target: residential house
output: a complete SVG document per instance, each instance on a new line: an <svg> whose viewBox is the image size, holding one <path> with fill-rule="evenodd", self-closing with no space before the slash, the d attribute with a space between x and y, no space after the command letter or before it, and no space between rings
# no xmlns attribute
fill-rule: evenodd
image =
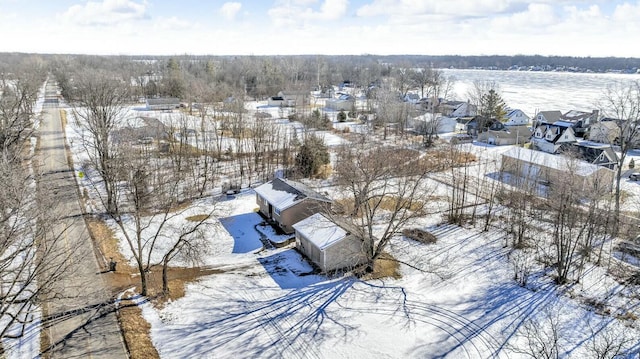
<svg viewBox="0 0 640 359"><path fill-rule="evenodd" d="M346 94L340 94L339 97L326 100L325 105L326 108L336 111L352 111L355 107L355 99L353 96Z"/></svg>
<svg viewBox="0 0 640 359"><path fill-rule="evenodd" d="M618 166L619 159L615 151L611 147L610 145L599 145L582 142L580 143L574 143L569 146L565 146L559 150L564 154L578 158L586 162L604 167L613 170Z"/></svg>
<svg viewBox="0 0 640 359"><path fill-rule="evenodd" d="M167 111L175 109L180 107L180 100L177 98L155 98L151 99L146 99L146 106L147 110L154 110Z"/></svg>
<svg viewBox="0 0 640 359"><path fill-rule="evenodd" d="M356 233L361 231L355 231L349 230L350 226L343 223L339 224L320 213L317 213L294 224L295 234L296 248L307 257L324 272L345 268L352 268L358 265L366 263L367 259L363 240Z"/></svg>
<svg viewBox="0 0 640 359"><path fill-rule="evenodd" d="M257 205L259 205L259 212L265 217L276 224L286 233L293 233L293 225L301 220L326 209L330 206L331 200L314 191L305 185L301 183L285 179L277 178L255 188Z"/></svg>
<svg viewBox="0 0 640 359"><path fill-rule="evenodd" d="M495 145L506 145L523 144L530 141L532 133L531 129L527 126L509 126L499 130L495 130L490 128L486 131L482 132L478 134L477 141Z"/></svg>
<svg viewBox="0 0 640 359"><path fill-rule="evenodd" d="M468 102L458 101L442 101L439 106L439 112L448 117L471 117L477 115L477 106L473 105Z"/></svg>
<svg viewBox="0 0 640 359"><path fill-rule="evenodd" d="M461 117L457 118L457 129L470 135L475 136L480 132L486 130L489 123L487 119L479 115L475 116L469 117Z"/></svg>
<svg viewBox="0 0 640 359"><path fill-rule="evenodd" d="M592 112L588 112L573 110L566 113L561 116L560 121L571 124L576 137L583 138L588 131L591 125L597 123L599 120L599 110L593 110Z"/></svg>
<svg viewBox="0 0 640 359"><path fill-rule="evenodd" d="M165 125L156 118L150 117L142 116L137 118L128 125L115 130L111 134L111 140L115 143L127 143L150 144L154 142L166 140L169 138L169 133Z"/></svg>
<svg viewBox="0 0 640 359"><path fill-rule="evenodd" d="M267 103L268 106L277 107L281 107L288 106L288 103L283 97L279 96L273 96L268 98Z"/></svg>
<svg viewBox="0 0 640 359"><path fill-rule="evenodd" d="M555 111L541 111L536 114L534 122L534 127L538 127L541 124L552 124L560 119L562 115L561 111L553 110Z"/></svg>
<svg viewBox="0 0 640 359"><path fill-rule="evenodd" d="M544 124L538 125L534 131L531 141L534 148L549 153L557 153L562 145L577 142L576 138L572 128L570 125L563 125L556 120L555 124Z"/></svg>
<svg viewBox="0 0 640 359"><path fill-rule="evenodd" d="M616 143L619 139L620 135L620 129L616 121L612 120L606 120L604 119L601 121L591 125L589 129L588 136L588 140L601 143L608 144L612 144Z"/></svg>
<svg viewBox="0 0 640 359"><path fill-rule="evenodd" d="M309 91L281 91L276 95L283 98L287 106L293 107L298 106L302 106L308 103L311 95Z"/></svg>
<svg viewBox="0 0 640 359"><path fill-rule="evenodd" d="M614 171L602 166L589 163L567 156L557 155L526 149L519 147L515 147L502 154L502 171L522 178L528 181L554 184L562 181L566 181L569 177L573 177L574 185L583 190L590 190L594 188L603 188L609 190L613 187Z"/></svg>
<svg viewBox="0 0 640 359"><path fill-rule="evenodd" d="M524 126L529 125L530 121L530 117L522 111L518 109L510 109L505 116L506 120L503 121L504 125L509 126Z"/></svg>

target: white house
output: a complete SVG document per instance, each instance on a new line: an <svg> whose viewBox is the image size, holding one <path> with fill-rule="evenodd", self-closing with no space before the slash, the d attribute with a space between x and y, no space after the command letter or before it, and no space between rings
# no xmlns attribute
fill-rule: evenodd
<svg viewBox="0 0 640 359"><path fill-rule="evenodd" d="M558 120L555 124L544 124L537 126L533 134L531 141L535 148L548 153L557 153L560 148L564 144L574 143L577 141L574 133L572 127L558 125Z"/></svg>
<svg viewBox="0 0 640 359"><path fill-rule="evenodd" d="M281 107L288 106L288 103L283 97L279 96L273 96L268 98L267 104L268 106L277 107Z"/></svg>
<svg viewBox="0 0 640 359"><path fill-rule="evenodd" d="M621 131L616 121L600 121L590 126L588 134L588 139L591 141L603 143L608 144L613 144L619 139Z"/></svg>
<svg viewBox="0 0 640 359"><path fill-rule="evenodd" d="M326 108L337 111L343 110L344 111L352 111L355 107L355 99L353 96L346 94L341 94L338 98L334 98L326 100L325 105Z"/></svg>
<svg viewBox="0 0 640 359"><path fill-rule="evenodd" d="M317 213L293 225L295 233L296 248L307 257L324 272L345 268L351 268L357 265L365 263L367 260L364 249L363 241L352 233L336 223L320 213Z"/></svg>
<svg viewBox="0 0 640 359"><path fill-rule="evenodd" d="M290 106L293 107L298 106L302 106L308 104L311 93L307 91L280 91L276 96L283 98L286 106Z"/></svg>
<svg viewBox="0 0 640 359"><path fill-rule="evenodd" d="M512 109L507 111L507 114L505 115L506 121L503 122L505 126L519 126L528 125L530 121L530 117L522 111L518 109Z"/></svg>

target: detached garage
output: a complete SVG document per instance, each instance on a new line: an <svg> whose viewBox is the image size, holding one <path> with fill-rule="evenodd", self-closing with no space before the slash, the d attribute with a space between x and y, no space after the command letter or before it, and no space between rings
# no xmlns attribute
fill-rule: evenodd
<svg viewBox="0 0 640 359"><path fill-rule="evenodd" d="M321 213L317 213L293 225L295 232L296 248L307 257L324 272L345 268L350 268L360 264L366 263L366 258L363 241L345 229L329 219Z"/></svg>
<svg viewBox="0 0 640 359"><path fill-rule="evenodd" d="M569 180L574 181L574 185L584 190L592 190L595 188L603 188L611 190L614 178L614 171L604 167L589 163L573 158L537 151L516 147L502 154L502 171L515 175L528 180L546 183L559 183Z"/></svg>

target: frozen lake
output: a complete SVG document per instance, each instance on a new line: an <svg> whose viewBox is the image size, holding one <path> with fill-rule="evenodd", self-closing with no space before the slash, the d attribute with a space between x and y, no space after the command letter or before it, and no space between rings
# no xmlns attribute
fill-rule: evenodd
<svg viewBox="0 0 640 359"><path fill-rule="evenodd" d="M505 71L442 69L443 73L448 77L452 77L456 80L454 84L452 98L459 100L467 100L469 91L473 86L473 81L494 81L499 85L503 99L509 107L522 109L527 115L532 117L537 111L558 110L564 113L570 110L590 111L594 109L601 109L598 103L607 86L619 84L627 85L640 80L640 74L618 74L606 73L602 74L557 72Z"/></svg>

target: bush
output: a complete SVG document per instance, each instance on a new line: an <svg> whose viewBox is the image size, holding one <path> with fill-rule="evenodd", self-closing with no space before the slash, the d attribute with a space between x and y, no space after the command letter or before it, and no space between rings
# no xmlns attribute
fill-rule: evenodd
<svg viewBox="0 0 640 359"><path fill-rule="evenodd" d="M337 116L337 120L340 122L345 122L347 118L347 117L344 111L342 110L341 109Z"/></svg>
<svg viewBox="0 0 640 359"><path fill-rule="evenodd" d="M437 242L437 237L429 232L416 228L411 229L407 229L403 230L402 234L406 237L413 240L426 244L432 244Z"/></svg>

